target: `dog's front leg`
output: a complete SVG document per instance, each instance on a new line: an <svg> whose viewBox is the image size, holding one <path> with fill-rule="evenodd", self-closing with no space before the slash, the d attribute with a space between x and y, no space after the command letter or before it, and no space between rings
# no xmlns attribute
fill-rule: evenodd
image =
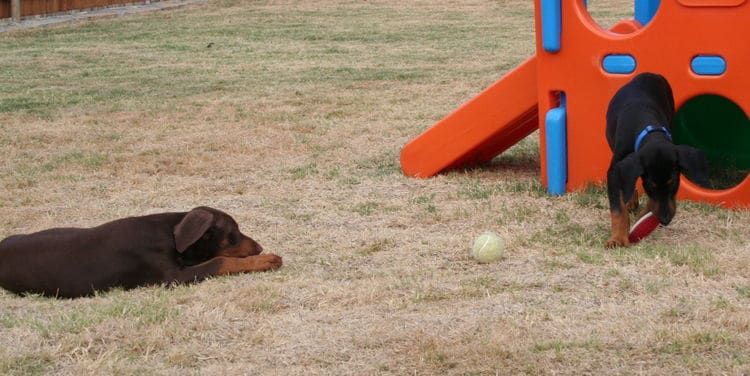
<svg viewBox="0 0 750 376"><path fill-rule="evenodd" d="M614 211L610 211L611 219L611 236L605 245L606 248L627 247L631 244L628 239L629 225L630 227L628 211L621 210L618 212Z"/></svg>
<svg viewBox="0 0 750 376"><path fill-rule="evenodd" d="M242 258L230 257L217 257L200 264L184 268L176 272L171 276L170 280L174 282L183 283L188 283L203 280L209 277L223 275L273 270L282 267L282 258L273 254L262 254Z"/></svg>
<svg viewBox="0 0 750 376"><path fill-rule="evenodd" d="M610 205L611 227L611 237L605 244L605 248L625 247L629 246L628 234L630 225L628 208L632 205L632 198L626 206L622 190L619 183L613 175L610 169L607 183L608 187L608 196ZM633 198L637 201L637 195L634 191Z"/></svg>

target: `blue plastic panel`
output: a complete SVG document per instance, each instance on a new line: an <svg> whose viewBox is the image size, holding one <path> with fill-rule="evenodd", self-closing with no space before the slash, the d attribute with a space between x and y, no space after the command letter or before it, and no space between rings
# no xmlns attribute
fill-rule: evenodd
<svg viewBox="0 0 750 376"><path fill-rule="evenodd" d="M636 60L632 55L622 54L611 54L604 57L602 64L603 69L608 73L613 74L629 74L634 72L636 68L637 64Z"/></svg>
<svg viewBox="0 0 750 376"><path fill-rule="evenodd" d="M725 73L727 66L726 62L721 56L711 55L701 55L695 57L691 62L691 68L694 73L700 75L720 75Z"/></svg>
<svg viewBox="0 0 750 376"><path fill-rule="evenodd" d="M562 20L561 9L561 0L541 0L541 12L542 34L542 46L545 51L554 53L559 51L561 47L561 24Z"/></svg>
<svg viewBox="0 0 750 376"><path fill-rule="evenodd" d="M553 195L561 195L566 192L567 174L567 149L566 110L563 106L552 109L547 112L545 120L545 134L547 170L547 184L548 192ZM561 94L561 101L564 107L565 99L564 94Z"/></svg>
<svg viewBox="0 0 750 376"><path fill-rule="evenodd" d="M634 17L640 24L644 26L648 24L654 16L658 9L660 4L660 0L636 0L634 8Z"/></svg>

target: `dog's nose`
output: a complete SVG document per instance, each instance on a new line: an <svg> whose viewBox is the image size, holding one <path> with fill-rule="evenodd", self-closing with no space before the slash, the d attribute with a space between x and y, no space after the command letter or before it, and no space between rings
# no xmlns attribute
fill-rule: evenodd
<svg viewBox="0 0 750 376"><path fill-rule="evenodd" d="M662 210L658 213L657 217L661 225L666 226L670 223L674 216L674 213L667 209L668 210Z"/></svg>

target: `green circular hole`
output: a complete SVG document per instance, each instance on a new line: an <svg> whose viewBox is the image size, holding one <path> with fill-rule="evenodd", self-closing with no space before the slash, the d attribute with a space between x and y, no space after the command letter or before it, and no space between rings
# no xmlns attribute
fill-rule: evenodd
<svg viewBox="0 0 750 376"><path fill-rule="evenodd" d="M689 100L677 111L674 123L673 135L675 144L686 144L697 148L703 151L709 161L710 171L710 179L713 189L724 189L736 186L745 179L750 171L750 121L742 108L732 101L719 95L700 95Z"/></svg>

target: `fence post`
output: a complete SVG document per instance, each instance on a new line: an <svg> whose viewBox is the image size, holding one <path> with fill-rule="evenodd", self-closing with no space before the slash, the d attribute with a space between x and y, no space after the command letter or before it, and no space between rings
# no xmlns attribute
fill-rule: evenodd
<svg viewBox="0 0 750 376"><path fill-rule="evenodd" d="M21 6L21 0L11 0L11 15L13 22L17 23L21 21L21 9L20 4Z"/></svg>

